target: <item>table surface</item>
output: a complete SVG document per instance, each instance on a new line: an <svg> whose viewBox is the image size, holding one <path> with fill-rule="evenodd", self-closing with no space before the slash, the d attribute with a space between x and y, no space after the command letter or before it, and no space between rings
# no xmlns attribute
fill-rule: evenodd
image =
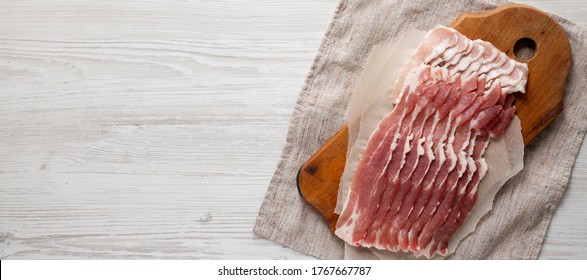
<svg viewBox="0 0 587 280"><path fill-rule="evenodd" d="M338 0L172 1L38 1L0 1L0 259L154 258L205 259L305 259L310 257L255 235L252 230L262 200L281 153L293 107ZM583 211L587 195L587 148L583 145L572 174L572 179L551 223L540 257L544 259L587 258L587 212ZM587 1L521 1L567 18L582 26L587 26Z"/></svg>

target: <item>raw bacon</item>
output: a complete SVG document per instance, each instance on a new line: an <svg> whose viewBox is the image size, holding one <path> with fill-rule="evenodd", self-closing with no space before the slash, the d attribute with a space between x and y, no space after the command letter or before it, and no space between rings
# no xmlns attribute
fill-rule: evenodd
<svg viewBox="0 0 587 280"><path fill-rule="evenodd" d="M483 154L490 139L496 139L506 130L515 113L512 92L524 92L528 70L526 65L513 60L486 41L471 40L451 28L439 26L429 32L418 48L401 70L392 91L392 96L397 96L395 108L381 120L377 129L373 132L356 168L349 192L336 227L336 235L351 245L394 251L410 251L417 255L431 256L435 254L446 255L449 240L464 222L476 201L477 186L488 170Z"/></svg>

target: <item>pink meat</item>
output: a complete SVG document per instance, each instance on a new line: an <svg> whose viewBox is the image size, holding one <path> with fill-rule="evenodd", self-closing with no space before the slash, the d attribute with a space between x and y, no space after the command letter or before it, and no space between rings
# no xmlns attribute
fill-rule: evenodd
<svg viewBox="0 0 587 280"><path fill-rule="evenodd" d="M465 221L477 199L477 186L488 170L483 155L489 140L500 137L507 128L515 113L511 92L523 92L527 81L527 66L509 58L489 43L478 40L472 41L450 28L437 27L429 33L409 60L402 68L392 91L397 98L394 110L382 119L376 131L372 134L355 171L350 190L336 227L336 235L353 246L373 247L395 251L410 251L417 255L424 254L429 257L435 254L447 255L448 241Z"/></svg>
<svg viewBox="0 0 587 280"><path fill-rule="evenodd" d="M474 125L478 124L477 120L467 123L471 118L465 113L459 117L467 119L463 125L459 127L465 131L457 133L457 137L463 135L471 135L470 139L466 139L470 144L467 154L467 167L450 193L445 194L444 200L440 203L441 207L436 212L433 218L427 224L420 236L419 245L422 249L428 247L428 243L434 235L429 254L433 254L438 248L438 244L443 241L447 232L455 233L449 229L455 222L457 216L461 213L457 210L463 201L467 184L470 182L476 170L475 161L479 159L473 157L475 141L479 133L488 133L479 131L473 129ZM486 94L482 91L477 90L476 94L478 98L476 104L471 106L468 111L474 108L477 110L486 107L492 108L501 99L495 95L499 88L499 83L495 83L491 88L489 93ZM476 115L481 115L485 109ZM481 85L484 78L480 78Z"/></svg>
<svg viewBox="0 0 587 280"><path fill-rule="evenodd" d="M377 209L378 205L372 203L373 199L381 198L382 193L388 184L388 177L385 171L393 155L397 156L402 154L402 151L395 151L395 146L403 147L405 140L401 133L409 131L410 127L409 122L402 122L406 115L418 114L421 108L417 106L418 96L411 94L402 95L402 101L382 122L372 138L378 139L369 143L358 167L352 185L371 186L367 188L361 188L359 192L352 192L360 188L352 187L349 196L349 201L353 207L345 207L337 223L337 230L339 234L354 243L359 244L364 237L366 229L371 223L371 219ZM412 88L416 91L422 90L424 84L430 77L430 67L423 67L420 71L414 72ZM396 159L393 163L396 169L401 161Z"/></svg>
<svg viewBox="0 0 587 280"><path fill-rule="evenodd" d="M411 174L403 174L402 179L402 184L404 184L408 190L413 189L411 192L407 192L403 197L403 202L397 204L400 208L397 210L398 212L391 223L393 228L391 232L390 242L392 247L396 246L397 237L400 227L404 224L413 208L415 202L421 190L421 184L430 166L430 162L435 159L432 147L431 134L434 132L437 125L439 116L438 115L432 116L429 114L421 134L425 140L422 149L423 150L417 163ZM439 93L433 104L434 108L442 106L446 103L450 87L446 85Z"/></svg>
<svg viewBox="0 0 587 280"><path fill-rule="evenodd" d="M423 127L423 123L435 109L434 105L434 101L439 90L438 85L430 84L423 92L416 106L418 114L412 116L412 118L406 118L401 125L407 127L405 132L408 137L409 142L401 142L397 145L401 148L395 150L392 158L401 158L393 162L389 166L386 172L387 184L382 197L378 204L378 209L370 227L366 235L365 242L370 243L374 242L377 237L378 232L370 229L374 228L378 229L384 219L386 211L392 204L390 198L399 197L405 190L404 185L400 178L403 171L404 174L413 172L417 158L419 136ZM442 75L436 75L437 79ZM408 130L409 128L415 129L417 130Z"/></svg>
<svg viewBox="0 0 587 280"><path fill-rule="evenodd" d="M439 243L442 241L445 235L452 235L453 232L448 233L452 229L451 226L455 224L456 217L460 214L459 208L463 201L465 196L467 186L473 178L476 171L476 166L474 161L471 157L475 143L476 135L471 138L470 146L468 149L468 163L463 176L460 177L456 186L456 191L454 200L449 209L448 208L448 213L441 226L436 230L429 246L421 244L419 246L429 247L428 254L432 255L438 248Z"/></svg>
<svg viewBox="0 0 587 280"><path fill-rule="evenodd" d="M414 222L408 234L408 239L413 251L419 251L419 240L418 236L421 231L435 212L446 190L446 186L454 184L463 170L453 171L458 161L457 154L467 147L463 145L468 139L468 134L459 133L456 143L454 138L449 137L445 146L448 160L444 162L439 171L435 181L435 186L430 199L420 214ZM473 105L476 97L476 88L470 87L462 87L468 92L465 94L458 94L460 98L453 110L449 120L449 125L451 128L451 137L457 129L457 126L452 126L452 123L458 121L460 114L466 111L466 109ZM468 85L467 80L462 85ZM456 154L454 148L457 147Z"/></svg>
<svg viewBox="0 0 587 280"><path fill-rule="evenodd" d="M446 254L446 250L451 236L456 232L468 214L470 210L465 213L461 208L464 204L464 202L467 198L472 199L470 196L474 186L478 185L480 179L484 176L486 169L483 169L482 162L478 159L473 161L473 165L468 169L471 175L466 182L463 180L456 202L452 206L450 215L445 220L442 226L435 234L433 243L431 246L431 250L439 250L441 254ZM462 218L461 222L459 222L459 218Z"/></svg>

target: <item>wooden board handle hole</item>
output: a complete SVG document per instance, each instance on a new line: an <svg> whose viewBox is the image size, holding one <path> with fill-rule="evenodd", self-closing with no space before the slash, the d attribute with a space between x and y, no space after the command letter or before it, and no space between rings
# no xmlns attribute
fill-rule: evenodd
<svg viewBox="0 0 587 280"><path fill-rule="evenodd" d="M529 61L533 56L536 50L536 42L532 39L527 37L519 39L515 44L514 47L514 55L519 59L523 61Z"/></svg>

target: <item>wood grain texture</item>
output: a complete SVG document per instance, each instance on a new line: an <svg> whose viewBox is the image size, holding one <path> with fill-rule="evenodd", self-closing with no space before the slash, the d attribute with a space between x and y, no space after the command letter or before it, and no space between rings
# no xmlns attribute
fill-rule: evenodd
<svg viewBox="0 0 587 280"><path fill-rule="evenodd" d="M252 229L260 205L282 149L293 106L337 2L333 0L311 1L262 0L250 1L137 1L109 2L73 1L0 1L0 259L111 258L255 259L310 258L254 235ZM542 252L542 258L587 258L587 245L580 241L587 239L587 215L580 211L587 197L587 153L581 152L571 183L554 218ZM535 1L529 3L587 26L585 1Z"/></svg>
<svg viewBox="0 0 587 280"><path fill-rule="evenodd" d="M525 94L516 94L516 114L520 118L524 143L529 144L563 109L563 91L571 60L571 49L565 32L555 21L542 11L530 6L518 4L510 4L482 13L462 13L450 26L472 40L480 39L491 43L511 58L528 63L529 75ZM346 159L348 136L348 124L344 126L306 162L301 166L298 177L298 188L304 199L324 217L332 234L334 234L338 216L334 211L336 207L340 180L345 167L345 162L339 159ZM536 52L526 61L517 58L514 52L514 46L519 39L531 38L536 45ZM501 30L498 34L495 30Z"/></svg>
<svg viewBox="0 0 587 280"><path fill-rule="evenodd" d="M344 125L334 136L321 147L319 151L300 167L297 178L297 186L301 196L306 202L319 212L324 219L329 228L330 232L334 234L339 215L334 212L336 207L338 195L339 186L344 168L346 164L348 142L349 138L349 129L348 125Z"/></svg>

